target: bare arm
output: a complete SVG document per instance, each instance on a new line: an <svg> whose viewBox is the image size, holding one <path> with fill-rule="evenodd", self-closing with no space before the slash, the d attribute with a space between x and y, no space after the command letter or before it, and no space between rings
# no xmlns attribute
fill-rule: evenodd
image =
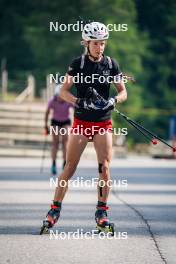
<svg viewBox="0 0 176 264"><path fill-rule="evenodd" d="M70 93L70 90L73 84L73 77L70 75L66 74L65 76L65 80L64 83L61 88L60 93L60 97L67 102L72 104L75 105L77 98L73 95Z"/></svg>
<svg viewBox="0 0 176 264"><path fill-rule="evenodd" d="M119 82L121 83L114 83L115 86L118 92L118 95L115 97L117 101L117 103L121 103L125 101L126 99L127 101L127 91L125 85L123 81Z"/></svg>

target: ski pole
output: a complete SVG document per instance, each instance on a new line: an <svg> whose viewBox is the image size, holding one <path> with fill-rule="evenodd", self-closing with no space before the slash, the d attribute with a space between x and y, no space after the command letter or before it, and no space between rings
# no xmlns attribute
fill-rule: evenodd
<svg viewBox="0 0 176 264"><path fill-rule="evenodd" d="M47 143L48 129L45 129L44 133L45 137L45 140L43 145L42 156L41 160L40 173L43 173L43 169L44 165L45 155Z"/></svg>
<svg viewBox="0 0 176 264"><path fill-rule="evenodd" d="M130 120L129 122L135 129L136 127L137 132L138 131L144 136L148 139L154 144L157 144L157 142L155 138L150 136L151 135L149 135L143 130L132 122Z"/></svg>
<svg viewBox="0 0 176 264"><path fill-rule="evenodd" d="M144 136L151 140L153 138L152 142L153 144L157 144L157 141L155 140L156 136L157 135L155 135L147 129L145 128L144 127L133 120L126 116L122 113L120 112L116 109L114 110L125 119L127 119L125 120L129 122L127 123L129 123L135 128L141 132Z"/></svg>
<svg viewBox="0 0 176 264"><path fill-rule="evenodd" d="M132 82L133 83L137 82L136 81L134 77L132 76L127 75L126 73L122 73L123 78L125 78L127 80Z"/></svg>
<svg viewBox="0 0 176 264"><path fill-rule="evenodd" d="M122 113L120 112L115 108L114 111L118 113L121 116L129 123L144 135L145 134L145 137L148 133L148 138L153 138L152 141L153 144L156 145L158 143L156 139L157 139L161 142L168 146L169 147L174 151L172 152L176 152L176 147L174 147L169 144L164 140L160 137L155 134L144 127L140 124L131 119ZM144 132L145 130L145 133Z"/></svg>

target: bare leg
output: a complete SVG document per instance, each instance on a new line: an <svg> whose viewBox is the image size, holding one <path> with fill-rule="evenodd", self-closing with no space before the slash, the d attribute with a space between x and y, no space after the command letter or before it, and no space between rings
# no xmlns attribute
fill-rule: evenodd
<svg viewBox="0 0 176 264"><path fill-rule="evenodd" d="M58 146L59 142L59 136L54 134L52 136L52 144L51 151L52 161L56 161L57 157Z"/></svg>
<svg viewBox="0 0 176 264"><path fill-rule="evenodd" d="M97 188L98 194L98 201L106 203L108 198L110 188L107 183L108 180L110 180L109 164L112 157L112 135L111 133L107 133L104 135L100 135L98 134L94 136L94 144L97 155L97 157L99 165L99 180ZM102 183L104 187L99 187L99 183ZM103 180L101 182L100 181L100 180Z"/></svg>
<svg viewBox="0 0 176 264"><path fill-rule="evenodd" d="M63 162L67 161L66 160L66 152L68 140L68 134L63 135L61 136L62 144L62 148ZM69 127L67 126L63 127L66 129Z"/></svg>
<svg viewBox="0 0 176 264"><path fill-rule="evenodd" d="M66 164L64 168L64 170L58 178L58 185L56 188L55 192L54 201L62 202L63 199L68 188L68 180L71 178L75 171L78 163L80 159L81 155L85 148L89 139L84 136L80 135L70 135L69 137L68 144L66 160ZM65 184L65 183L67 184L66 187L65 187L60 186Z"/></svg>

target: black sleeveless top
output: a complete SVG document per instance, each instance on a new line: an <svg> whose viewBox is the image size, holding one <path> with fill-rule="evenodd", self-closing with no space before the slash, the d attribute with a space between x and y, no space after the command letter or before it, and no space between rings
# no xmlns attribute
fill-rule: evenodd
<svg viewBox="0 0 176 264"><path fill-rule="evenodd" d="M77 98L85 98L86 91L89 87L93 87L106 101L109 97L110 81L112 81L114 76L116 76L121 73L118 63L113 59L108 58L110 57L103 56L100 62L95 62L91 61L87 55L85 55L84 62L84 67L81 66L82 60L82 56L75 59L71 63L67 72L69 75L74 76L74 84L76 88L77 92ZM91 110L93 111L82 109L75 109L74 116L79 119L87 121L98 122L107 120L111 119L111 111L101 111ZM111 61L111 66L110 64ZM110 59L110 63L109 60Z"/></svg>

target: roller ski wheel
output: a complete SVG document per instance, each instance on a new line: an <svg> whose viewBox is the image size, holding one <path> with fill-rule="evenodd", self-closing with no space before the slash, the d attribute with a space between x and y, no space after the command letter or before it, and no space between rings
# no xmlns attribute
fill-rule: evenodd
<svg viewBox="0 0 176 264"><path fill-rule="evenodd" d="M49 228L50 224L48 221L43 221L43 226L42 226L40 231L40 235L45 234L49 234L49 232L50 226Z"/></svg>
<svg viewBox="0 0 176 264"><path fill-rule="evenodd" d="M97 232L98 234L103 233L107 234L108 233L109 234L110 232L111 236L114 236L114 231L115 233L114 228L114 223L109 223L109 226L103 227L102 227L98 225L96 226Z"/></svg>
<svg viewBox="0 0 176 264"><path fill-rule="evenodd" d="M97 224L96 227L98 234L102 232L103 233L111 233L112 236L114 236L114 224L109 222L109 220L107 216L107 210L110 208L105 206L98 207L97 205L97 209L95 213L95 220Z"/></svg>
<svg viewBox="0 0 176 264"><path fill-rule="evenodd" d="M48 234L49 233L49 229L53 227L54 225L58 220L60 216L61 207L55 206L56 205L51 205L51 209L49 211L46 216L46 218L43 222L43 226L42 226L40 231L40 235L44 234Z"/></svg>

